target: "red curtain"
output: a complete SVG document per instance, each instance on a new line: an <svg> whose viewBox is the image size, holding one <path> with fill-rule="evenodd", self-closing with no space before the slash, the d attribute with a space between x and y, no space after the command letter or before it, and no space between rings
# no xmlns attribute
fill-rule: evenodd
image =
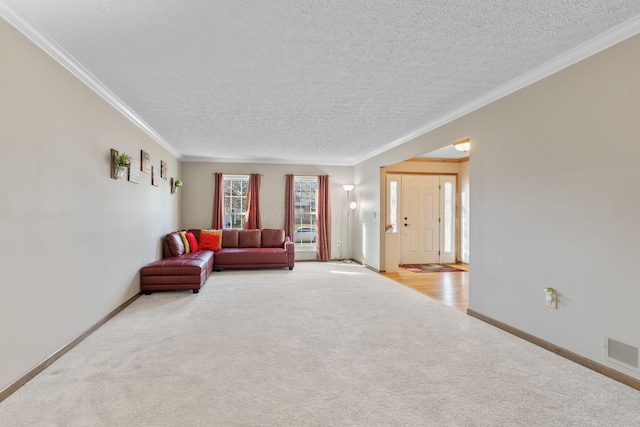
<svg viewBox="0 0 640 427"><path fill-rule="evenodd" d="M331 229L330 186L328 175L320 175L318 178L318 190L317 213L317 225L316 248L317 259L324 261L330 260L331 256L331 237L330 239Z"/></svg>
<svg viewBox="0 0 640 427"><path fill-rule="evenodd" d="M286 236L290 237L291 241L294 241L295 213L294 199L295 185L295 180L294 175L290 174L286 174L285 193L285 207L284 230Z"/></svg>
<svg viewBox="0 0 640 427"><path fill-rule="evenodd" d="M259 209L259 193L261 177L260 174L251 174L249 178L248 184L246 206L247 212L243 229L261 229L261 221Z"/></svg>
<svg viewBox="0 0 640 427"><path fill-rule="evenodd" d="M224 220L224 177L222 173L214 173L214 189L212 222L211 229L222 229Z"/></svg>

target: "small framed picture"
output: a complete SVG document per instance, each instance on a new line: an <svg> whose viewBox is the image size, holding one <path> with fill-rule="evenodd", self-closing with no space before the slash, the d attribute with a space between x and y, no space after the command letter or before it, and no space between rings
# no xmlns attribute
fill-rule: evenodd
<svg viewBox="0 0 640 427"><path fill-rule="evenodd" d="M143 150L141 150L141 172L149 174L150 172L151 174L151 162L149 153Z"/></svg>
<svg viewBox="0 0 640 427"><path fill-rule="evenodd" d="M161 160L160 165L160 177L163 179L167 180L168 174L168 164L165 162Z"/></svg>
<svg viewBox="0 0 640 427"><path fill-rule="evenodd" d="M153 166L151 166L151 181L152 185L158 187L159 185L158 168Z"/></svg>
<svg viewBox="0 0 640 427"><path fill-rule="evenodd" d="M131 164L129 168L129 174L128 178L129 182L136 183L140 182L139 181L139 176L141 172L140 162L137 160L132 159Z"/></svg>

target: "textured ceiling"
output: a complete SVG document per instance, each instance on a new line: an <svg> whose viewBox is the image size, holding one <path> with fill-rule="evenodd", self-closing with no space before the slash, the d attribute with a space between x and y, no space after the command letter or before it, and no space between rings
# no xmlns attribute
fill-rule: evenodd
<svg viewBox="0 0 640 427"><path fill-rule="evenodd" d="M225 161L319 164L353 164L387 148L514 79L640 14L640 0L535 0L484 0L383 1L245 0L187 1L167 0L10 0L1 0L51 38L187 160L206 159Z"/></svg>

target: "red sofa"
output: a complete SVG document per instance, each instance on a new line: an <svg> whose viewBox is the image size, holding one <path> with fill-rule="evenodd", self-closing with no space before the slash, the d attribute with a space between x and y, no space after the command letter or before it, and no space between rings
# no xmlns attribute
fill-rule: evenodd
<svg viewBox="0 0 640 427"><path fill-rule="evenodd" d="M163 247L163 259L149 264L140 270L141 291L148 295L154 291L171 290L192 290L195 294L202 287L213 270L220 271L226 269L251 268L280 268L287 267L292 271L295 261L295 245L284 234L284 230L264 229L260 230L222 230L222 247L216 251L201 249L187 253L179 232L174 232L167 234ZM189 230L196 238L200 242L200 230Z"/></svg>

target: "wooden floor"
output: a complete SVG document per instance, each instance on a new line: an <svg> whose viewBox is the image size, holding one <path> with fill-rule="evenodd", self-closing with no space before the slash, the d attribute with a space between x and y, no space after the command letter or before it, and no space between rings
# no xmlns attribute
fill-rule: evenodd
<svg viewBox="0 0 640 427"><path fill-rule="evenodd" d="M469 284L468 275L469 264L455 264L454 267L466 270L465 272L422 273L415 273L402 268L396 273L391 273L381 272L382 275L452 307L466 313L468 306Z"/></svg>

